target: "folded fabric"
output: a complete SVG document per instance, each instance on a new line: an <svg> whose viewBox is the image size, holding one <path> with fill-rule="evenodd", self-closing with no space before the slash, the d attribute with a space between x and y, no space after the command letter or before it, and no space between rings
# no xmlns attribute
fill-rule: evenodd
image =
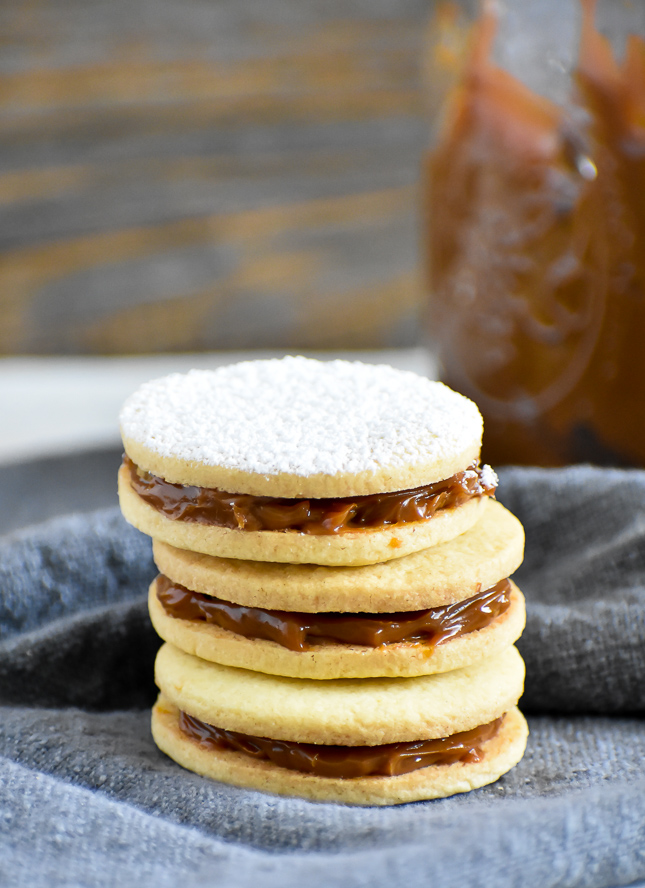
<svg viewBox="0 0 645 888"><path fill-rule="evenodd" d="M357 808L276 797L217 784L182 770L158 751L150 739L148 712L104 713L18 708L2 711L0 774L3 824L0 834L0 881L3 886L134 885L158 888L201 888L205 885L281 888L343 886L432 885L459 888L468 885L508 888L603 888L630 885L645 875L643 855L645 730L639 721L592 718L530 718L531 735L525 760L497 783L466 795L390 808Z"/></svg>
<svg viewBox="0 0 645 888"><path fill-rule="evenodd" d="M499 499L523 522L527 536L525 561L514 577L527 598L527 628L518 646L526 661L527 675L523 709L530 712L613 713L645 713L645 472L604 469L582 466L556 470L513 468L500 472Z"/></svg>
<svg viewBox="0 0 645 888"><path fill-rule="evenodd" d="M0 836L0 883L4 885L131 884L162 886L234 885L389 886L401 882L455 885L615 887L645 879L645 721L633 717L645 709L645 472L603 470L582 467L563 470L509 469L501 473L500 498L524 522L527 534L527 560L515 578L527 596L528 625L520 646L529 671L523 711L542 714L530 718L531 735L525 760L497 783L463 796L384 809L354 808L280 798L221 785L182 770L158 751L150 738L148 708L153 699L152 663L158 643L146 617L145 590L155 572L148 539L127 526L115 509L57 519L5 538L0 544Z"/></svg>

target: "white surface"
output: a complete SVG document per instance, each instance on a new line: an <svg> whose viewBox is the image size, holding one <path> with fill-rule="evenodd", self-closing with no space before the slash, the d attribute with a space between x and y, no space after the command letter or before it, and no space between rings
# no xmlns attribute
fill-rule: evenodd
<svg viewBox="0 0 645 888"><path fill-rule="evenodd" d="M213 368L242 360L263 357L281 357L285 352L237 352L116 358L73 357L31 358L0 358L0 462L10 463L40 456L56 455L84 449L117 446L119 442L118 415L125 399L145 381L174 372L184 372L192 368ZM435 378L435 364L426 350L418 349L354 352L304 353L310 356L325 359L341 358L386 364Z"/></svg>

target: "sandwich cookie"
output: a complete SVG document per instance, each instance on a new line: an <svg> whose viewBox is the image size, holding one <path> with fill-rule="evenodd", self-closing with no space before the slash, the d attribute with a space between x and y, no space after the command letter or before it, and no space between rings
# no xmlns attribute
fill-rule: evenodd
<svg viewBox="0 0 645 888"><path fill-rule="evenodd" d="M523 689L524 665L514 647L477 664L445 674L405 679L360 679L319 682L265 675L206 662L165 644L158 654L154 676L162 694L153 710L152 727L155 743L179 764L197 772L234 785L317 800L363 805L385 805L439 797L467 791L495 780L518 762L525 748L528 731L524 720L515 707Z"/></svg>
<svg viewBox="0 0 645 888"><path fill-rule="evenodd" d="M210 661L272 674L315 679L358 678L377 676L412 676L455 670L497 653L518 639L526 622L523 594L507 579L522 562L524 537L521 523L500 504L489 500L476 526L454 540L386 564L335 568L309 565L282 565L217 558L177 549L155 540L153 550L161 575L150 585L149 606L152 623L160 636L186 652Z"/></svg>
<svg viewBox="0 0 645 888"><path fill-rule="evenodd" d="M145 384L126 401L120 418L126 457L119 474L120 503L125 518L145 533L175 547L226 558L298 564L359 565L388 561L442 543L465 532L477 521L496 486L496 476L489 466L478 467L483 422L475 404L439 383L389 367L337 361L326 363L300 358L247 362L214 370L177 374Z"/></svg>

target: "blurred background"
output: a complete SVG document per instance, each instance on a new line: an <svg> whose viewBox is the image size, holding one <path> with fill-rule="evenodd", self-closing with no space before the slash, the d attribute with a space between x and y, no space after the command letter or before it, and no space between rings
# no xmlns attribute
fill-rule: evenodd
<svg viewBox="0 0 645 888"><path fill-rule="evenodd" d="M421 51L431 0L119 0L107 4L78 0L7 0L0 6L1 63L0 228L1 355L116 354L252 348L317 349L405 347L417 343L419 303L415 183L426 138L420 83Z"/></svg>

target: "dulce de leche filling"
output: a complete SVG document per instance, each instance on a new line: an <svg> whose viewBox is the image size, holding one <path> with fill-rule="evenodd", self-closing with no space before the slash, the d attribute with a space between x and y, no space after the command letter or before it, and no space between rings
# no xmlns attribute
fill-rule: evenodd
<svg viewBox="0 0 645 888"><path fill-rule="evenodd" d="M124 454L124 464L128 469L132 488L144 501L171 519L251 531L273 530L282 531L290 530L308 534L334 534L427 520L440 510L456 507L475 497L494 495L496 488L495 474L475 464L445 480L414 489L346 498L306 499L291 499L228 493L217 489L171 483L138 468L128 456Z"/></svg>
<svg viewBox="0 0 645 888"><path fill-rule="evenodd" d="M180 711L179 726L182 732L205 749L226 749L241 752L256 759L267 760L281 767L322 777L349 778L372 776L397 776L431 765L449 765L458 762L476 762L482 759L482 746L496 735L505 716L477 728L438 739L395 743L376 746L331 746L301 743L260 738L218 728Z"/></svg>
<svg viewBox="0 0 645 888"><path fill-rule="evenodd" d="M306 651L312 643L328 642L373 647L404 642L424 644L429 654L438 645L452 638L484 628L510 607L511 585L508 579L501 580L496 585L461 602L419 611L381 614L311 613L290 612L243 606L192 591L160 574L156 582L156 594L166 613L174 618L214 624L248 638L259 638L273 641L292 651Z"/></svg>

